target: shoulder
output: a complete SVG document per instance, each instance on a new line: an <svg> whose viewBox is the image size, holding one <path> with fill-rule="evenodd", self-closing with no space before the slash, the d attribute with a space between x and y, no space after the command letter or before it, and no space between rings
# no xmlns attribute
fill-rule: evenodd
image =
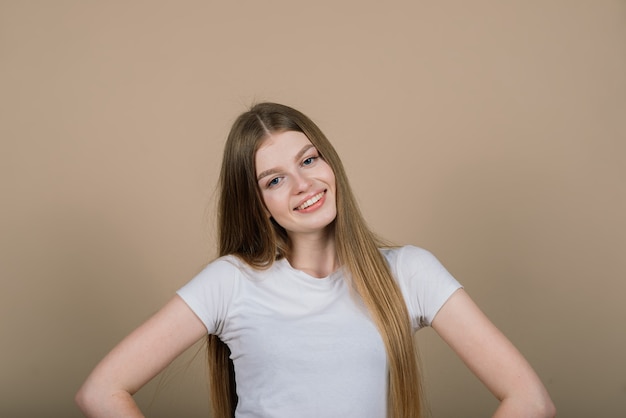
<svg viewBox="0 0 626 418"><path fill-rule="evenodd" d="M208 263L193 279L196 281L216 281L232 279L235 276L239 275L242 268L241 262L237 257L228 255L218 258Z"/></svg>
<svg viewBox="0 0 626 418"><path fill-rule="evenodd" d="M450 274L434 254L425 249L411 245L405 245L405 246L381 249L382 252L387 261L393 276L401 282L409 280L425 281L440 280L441 278L450 279Z"/></svg>
<svg viewBox="0 0 626 418"><path fill-rule="evenodd" d="M254 269L236 256L229 255L217 259L211 262L186 284L178 289L177 293L203 322L209 333L220 333L224 324L224 320L228 317L232 302L237 299L248 282L247 278L254 277Z"/></svg>
<svg viewBox="0 0 626 418"><path fill-rule="evenodd" d="M381 251L386 260L394 273L415 274L441 265L435 256L429 251L423 248L411 245L404 245L406 246L381 248Z"/></svg>
<svg viewBox="0 0 626 418"><path fill-rule="evenodd" d="M240 258L235 255L224 255L208 263L197 276L218 277L228 276L232 278L232 275L241 276L255 276L261 274L265 270L260 270L253 267L248 264Z"/></svg>
<svg viewBox="0 0 626 418"><path fill-rule="evenodd" d="M386 247L382 247L380 250L387 259L391 258L406 254L418 257L427 255L431 253L427 250L423 248L412 245L404 245L402 246Z"/></svg>
<svg viewBox="0 0 626 418"><path fill-rule="evenodd" d="M209 287L236 288L242 283L248 283L261 282L276 275L277 267L278 262L275 262L266 269L260 269L252 266L240 258L234 255L225 255L214 260L204 267L190 282L192 284L196 286Z"/></svg>
<svg viewBox="0 0 626 418"><path fill-rule="evenodd" d="M445 302L461 285L446 269L430 251L414 246L409 245L400 247L381 250L388 262L392 274L395 278L405 298L414 329L430 324L438 311Z"/></svg>
<svg viewBox="0 0 626 418"><path fill-rule="evenodd" d="M247 271L252 269L246 263L235 256L231 255L227 255L216 259L210 262L199 272L184 286L179 290L179 294L192 293L209 291L213 292L217 291L231 293L241 277L245 276Z"/></svg>

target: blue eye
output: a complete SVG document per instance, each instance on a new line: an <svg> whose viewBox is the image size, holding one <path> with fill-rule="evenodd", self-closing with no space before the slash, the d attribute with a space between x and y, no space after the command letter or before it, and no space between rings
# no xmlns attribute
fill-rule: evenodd
<svg viewBox="0 0 626 418"><path fill-rule="evenodd" d="M319 158L317 157L309 157L304 160L302 164L306 166L307 165L309 165L313 163L315 159Z"/></svg>
<svg viewBox="0 0 626 418"><path fill-rule="evenodd" d="M275 178L274 178L268 182L268 187L270 187L274 186L278 184L280 180L281 179L277 177Z"/></svg>

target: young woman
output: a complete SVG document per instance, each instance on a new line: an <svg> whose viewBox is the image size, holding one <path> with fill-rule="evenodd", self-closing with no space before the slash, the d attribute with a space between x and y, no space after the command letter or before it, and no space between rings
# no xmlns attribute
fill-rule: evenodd
<svg viewBox="0 0 626 418"><path fill-rule="evenodd" d="M481 312L458 283L429 252L415 247L385 248L369 230L357 206L339 157L320 129L307 117L291 107L261 102L236 120L227 139L220 178L219 235L219 257L186 285L161 310L122 341L99 363L78 392L76 401L85 414L92 417L142 417L131 396L198 339L206 336L211 377L211 401L214 417L333 417L412 418L421 416L421 388L412 334L422 326L431 325L500 401L495 417L553 417L555 409L542 383L524 358Z"/></svg>

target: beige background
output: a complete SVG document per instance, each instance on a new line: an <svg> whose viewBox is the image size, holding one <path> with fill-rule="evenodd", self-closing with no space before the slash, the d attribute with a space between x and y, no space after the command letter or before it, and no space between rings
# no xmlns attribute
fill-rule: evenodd
<svg viewBox="0 0 626 418"><path fill-rule="evenodd" d="M626 1L407 1L386 3L369 1L305 2L277 1L0 1L0 279L0 417L78 417L72 395L95 363L120 339L162 305L214 255L214 189L224 139L232 119L254 100L274 100L298 107L320 124L342 155L366 215L374 230L397 243L412 243L432 250L536 367L564 417L626 417L626 256ZM431 330L418 332L432 412L435 417L488 417L496 402ZM138 395L138 401L151 417L203 417L208 411L202 361L191 352Z"/></svg>

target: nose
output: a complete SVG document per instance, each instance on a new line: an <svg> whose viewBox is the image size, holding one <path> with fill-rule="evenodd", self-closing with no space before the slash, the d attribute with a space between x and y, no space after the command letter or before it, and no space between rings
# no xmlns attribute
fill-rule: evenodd
<svg viewBox="0 0 626 418"><path fill-rule="evenodd" d="M299 194L307 192L311 188L312 184L312 180L307 176L301 173L296 173L294 176L294 190L295 194Z"/></svg>

